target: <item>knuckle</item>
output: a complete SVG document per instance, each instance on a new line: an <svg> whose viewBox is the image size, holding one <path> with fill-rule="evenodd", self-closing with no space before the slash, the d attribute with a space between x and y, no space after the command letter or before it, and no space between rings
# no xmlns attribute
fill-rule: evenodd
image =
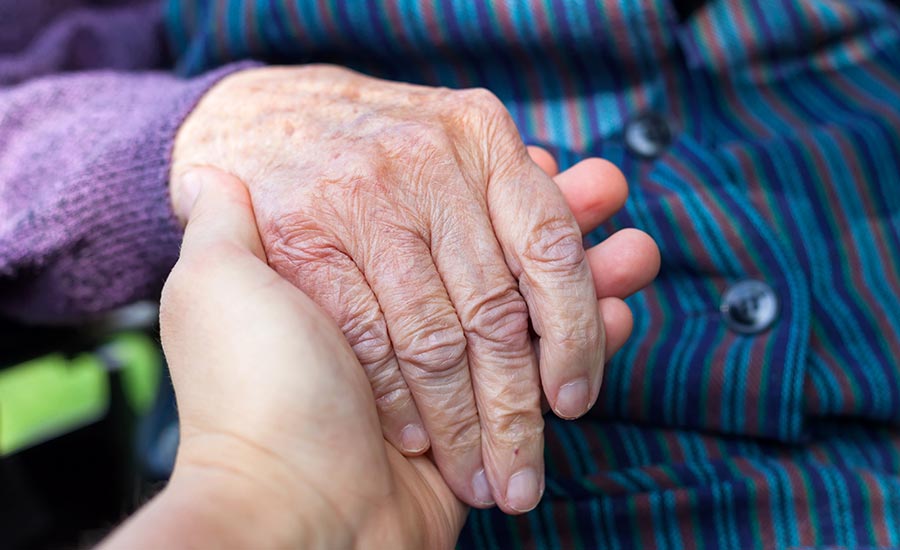
<svg viewBox="0 0 900 550"><path fill-rule="evenodd" d="M454 411L454 413L446 415L442 420L442 426L439 430L439 436L442 441L441 447L451 456L464 456L465 452L479 446L481 441L481 428L477 416L474 412Z"/></svg>
<svg viewBox="0 0 900 550"><path fill-rule="evenodd" d="M410 392L400 377L393 377L390 381L383 385L377 385L373 382L373 393L378 410L383 414L388 415L394 414L404 409L412 403L412 397Z"/></svg>
<svg viewBox="0 0 900 550"><path fill-rule="evenodd" d="M361 364L369 376L373 380L387 370L393 357L393 353L383 321L377 310L369 309L362 309L355 314L351 312L345 316L346 320L341 327L344 334Z"/></svg>
<svg viewBox="0 0 900 550"><path fill-rule="evenodd" d="M488 143L492 143L492 158L498 170L505 167L510 170L523 165L523 161L527 158L527 151L521 140L520 134L512 117L502 102L493 93L484 89L478 88L471 91L469 111L477 117L477 126L482 132Z"/></svg>
<svg viewBox="0 0 900 550"><path fill-rule="evenodd" d="M270 262L275 268L312 262L342 259L346 256L329 233L315 217L309 216L304 212L296 212L283 217L266 231L267 252Z"/></svg>
<svg viewBox="0 0 900 550"><path fill-rule="evenodd" d="M546 270L557 273L563 273L578 270L583 266L585 259L585 253L581 237L572 220L567 217L552 217L541 222L531 233L524 246L522 253L523 257L542 266Z"/></svg>
<svg viewBox="0 0 900 550"><path fill-rule="evenodd" d="M509 410L494 414L489 420L490 427L489 431L491 439L502 446L514 446L524 441L534 441L543 437L544 425L542 417L537 412L527 412L519 410Z"/></svg>
<svg viewBox="0 0 900 550"><path fill-rule="evenodd" d="M527 304L515 288L499 288L484 294L470 306L464 316L467 320L464 327L468 336L474 339L480 345L485 345L498 352L515 350L528 344L529 316Z"/></svg>
<svg viewBox="0 0 900 550"><path fill-rule="evenodd" d="M417 380L421 383L440 382L457 372L464 366L466 359L466 340L460 327L448 323L443 326L435 325L411 331L409 336L405 338L398 338L399 342L395 342L394 349L396 356L414 369Z"/></svg>
<svg viewBox="0 0 900 550"><path fill-rule="evenodd" d="M506 108L501 101L494 93L487 89L482 87L464 89L459 92L469 106L478 109L484 114L492 116L505 117L507 114Z"/></svg>
<svg viewBox="0 0 900 550"><path fill-rule="evenodd" d="M308 284L307 279L320 281L341 278L354 265L352 260L344 250L338 239L316 221L301 215L293 214L284 218L266 234L264 244L269 265L277 272L290 280L304 291L313 295L317 295L323 293L323 288Z"/></svg>
<svg viewBox="0 0 900 550"><path fill-rule="evenodd" d="M340 265L347 260L347 256L334 237L317 221L301 212L295 212L283 217L264 232L265 238L263 242L266 249L266 255L273 269L283 275L297 275L312 269L334 264ZM302 282L302 277L292 277L295 281Z"/></svg>
<svg viewBox="0 0 900 550"><path fill-rule="evenodd" d="M604 333L602 324L597 317L586 312L564 320L560 319L553 323L542 333L541 338L546 339L558 351L571 358L579 358L598 353L602 355L602 350L604 343Z"/></svg>
<svg viewBox="0 0 900 550"><path fill-rule="evenodd" d="M518 136L514 121L503 103L495 94L484 88L471 88L454 92L450 97L446 107L447 118L452 124L471 129L485 130L486 136L497 136L501 132Z"/></svg>

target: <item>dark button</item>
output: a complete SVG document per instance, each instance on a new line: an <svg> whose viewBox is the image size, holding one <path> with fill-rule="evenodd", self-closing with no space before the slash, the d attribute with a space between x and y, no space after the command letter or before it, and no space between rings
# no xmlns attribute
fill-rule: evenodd
<svg viewBox="0 0 900 550"><path fill-rule="evenodd" d="M672 141L672 133L666 119L652 111L638 116L627 123L625 127L624 135L626 147L634 154L645 159L653 159L662 154Z"/></svg>
<svg viewBox="0 0 900 550"><path fill-rule="evenodd" d="M736 332L744 334L757 334L769 328L779 315L779 303L778 298L771 286L756 280L745 280L732 285L723 295L720 310L730 329Z"/></svg>

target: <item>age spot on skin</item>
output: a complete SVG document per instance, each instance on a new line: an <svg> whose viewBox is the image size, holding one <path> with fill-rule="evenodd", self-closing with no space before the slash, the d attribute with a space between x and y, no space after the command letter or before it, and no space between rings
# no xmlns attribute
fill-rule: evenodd
<svg viewBox="0 0 900 550"><path fill-rule="evenodd" d="M292 136L294 133L295 129L293 125L288 121L285 121L284 126L284 132L286 136Z"/></svg>

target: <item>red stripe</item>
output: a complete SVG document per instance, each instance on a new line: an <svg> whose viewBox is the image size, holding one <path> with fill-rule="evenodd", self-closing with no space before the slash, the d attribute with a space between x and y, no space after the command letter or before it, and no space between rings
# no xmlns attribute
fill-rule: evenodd
<svg viewBox="0 0 900 550"><path fill-rule="evenodd" d="M859 156L845 136L839 132L831 130L829 134L833 137L841 152L841 158L845 159L848 164L861 199L866 216L866 224L874 238L874 242L880 258L891 258L896 252L886 243L883 232L889 222L879 217L872 195L868 193L869 187L861 183L868 181L865 177L859 162ZM874 296L870 291L873 285L865 285L863 279L863 269L853 269L854 280L859 286L859 290L864 290L867 297L866 304L869 310L876 318L876 323L881 334L887 335L894 333L894 328L888 317L882 301ZM882 270L885 279L890 287L894 296L900 296L900 281L887 270ZM900 359L900 341L896 338L883 338L890 348L892 357ZM849 238L844 249L855 251L855 247Z"/></svg>
<svg viewBox="0 0 900 550"><path fill-rule="evenodd" d="M778 461L783 466L789 482L787 493L792 499L791 503L796 521L793 529L799 538L797 546L814 546L818 541L811 520L814 512L811 508L811 496L808 491L801 472L797 465L789 460Z"/></svg>
<svg viewBox="0 0 900 550"><path fill-rule="evenodd" d="M255 23L258 19L256 12L256 2L252 1L244 3L246 8L243 17L243 28L246 29L246 41L251 52L262 52L265 50L261 46L261 38L256 30L257 26Z"/></svg>
<svg viewBox="0 0 900 550"><path fill-rule="evenodd" d="M774 506L772 500L772 487L766 471L761 470L750 460L740 458L729 461L745 480L746 485L753 490L754 500L749 503L758 522L755 526L759 531L753 532L758 538L762 548L775 548L779 541L774 530L775 522L773 516ZM740 512L745 515L748 512Z"/></svg>
<svg viewBox="0 0 900 550"><path fill-rule="evenodd" d="M845 252L848 258L848 263L851 267L857 266L848 270L855 290L862 298L863 304L857 307L863 307L873 313L880 309L880 300L875 297L870 290L871 286L865 280L862 270L857 267L864 265L853 240L851 228L843 209L833 207L833 221L838 226L839 230L834 236L835 240L842 243L841 249ZM828 168L821 149L813 140L803 140L809 142L802 144L812 157L820 183L819 188L826 194L826 204L838 205L842 203L834 188L841 183L833 181L832 174ZM884 334L892 334L892 326L885 320L883 312L879 315L884 322L878 323ZM839 145L843 158L848 159L852 165L854 156L853 152ZM862 181L861 175L857 173L854 178L855 181ZM828 133L834 138L835 132L831 128ZM872 388L872 392L878 392L881 388Z"/></svg>
<svg viewBox="0 0 900 550"><path fill-rule="evenodd" d="M887 503L888 499L884 492L884 480L880 479L870 472L863 470L858 472L866 491L870 497L867 502L871 519L870 523L875 537L874 545L879 546L887 547L892 544L896 544L897 540L892 540L892 534L888 532L886 518L890 507L896 506L896 503Z"/></svg>
<svg viewBox="0 0 900 550"><path fill-rule="evenodd" d="M547 123L547 111L544 105L545 99L542 91L541 76L531 63L531 55L523 46L520 39L516 35L515 25L513 24L511 10L513 6L506 2L495 3L496 11L502 34L510 45L510 50L513 56L525 61L522 66L516 68L520 72L531 97L527 104L520 107L526 113L531 127L527 129L538 140L547 142L552 141L553 136L549 136ZM533 2L528 8L515 6L516 10L532 9ZM536 20L541 21L542 17L536 15Z"/></svg>
<svg viewBox="0 0 900 550"><path fill-rule="evenodd" d="M839 386L839 390L844 402L844 408L840 411L832 411L835 412L855 412L859 404L857 397L859 393L858 381L850 377L847 368L843 365L830 353L829 353L825 344L821 339L818 331L811 331L810 342L811 347L822 360L837 382Z"/></svg>
<svg viewBox="0 0 900 550"><path fill-rule="evenodd" d="M694 529L694 523L696 519L695 513L697 509L693 502L692 495L695 491L693 490L676 490L671 492L674 498L675 525L680 535L680 541L685 550L695 550L699 548L698 543L698 534Z"/></svg>
<svg viewBox="0 0 900 550"><path fill-rule="evenodd" d="M305 49L310 47L310 42L307 30L299 13L298 2L292 1L287 1L281 4L287 6L288 18L288 24L293 31L292 38L297 40L299 49Z"/></svg>

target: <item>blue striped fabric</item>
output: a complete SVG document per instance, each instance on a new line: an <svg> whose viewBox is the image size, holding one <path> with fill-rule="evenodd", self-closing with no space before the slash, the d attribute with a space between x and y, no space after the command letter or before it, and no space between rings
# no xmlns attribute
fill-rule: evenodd
<svg viewBox="0 0 900 550"><path fill-rule="evenodd" d="M664 257L659 281L629 301L635 313L635 336L608 366L603 395L593 413L578 422L547 421L547 496L536 511L516 519L491 511L473 513L460 541L462 548L707 548L900 547L900 13L877 0L710 0L683 21L668 0L535 0L484 2L457 0L165 0L168 29L180 72L193 75L231 60L252 57L272 62L334 62L385 78L452 87L486 86L504 101L527 142L549 147L564 168L587 156L603 156L620 166L632 185L626 210L587 238L592 244L619 227L636 226L656 237ZM725 289L747 278L766 282L780 301L780 317L770 330L753 336L734 333L718 311ZM646 111L664 115L673 133L673 142L660 157L650 160L631 154L624 138L625 124Z"/></svg>

